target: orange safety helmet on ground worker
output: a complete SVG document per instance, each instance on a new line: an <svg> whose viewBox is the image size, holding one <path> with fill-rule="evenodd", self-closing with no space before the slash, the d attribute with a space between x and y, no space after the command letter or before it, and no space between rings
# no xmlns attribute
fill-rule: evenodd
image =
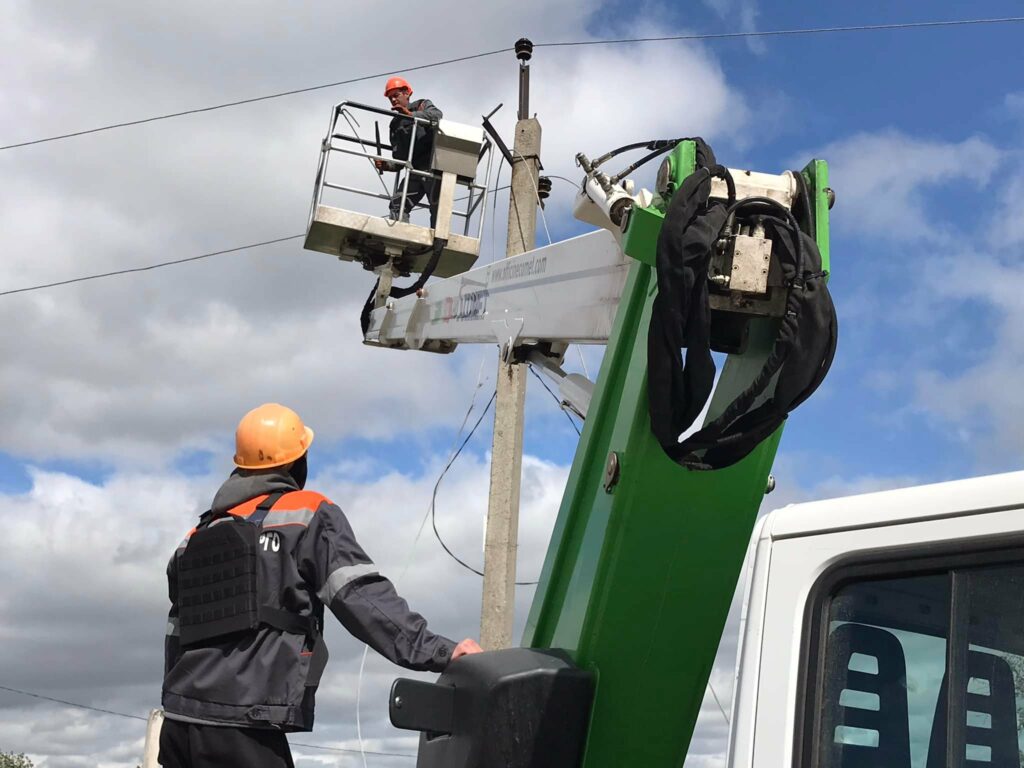
<svg viewBox="0 0 1024 768"><path fill-rule="evenodd" d="M308 450L313 441L314 433L310 428L305 426L298 414L289 408L276 403L267 403L248 412L241 420L236 431L236 453L234 457L235 466L245 469L265 469L286 465L302 457Z"/></svg>
<svg viewBox="0 0 1024 768"><path fill-rule="evenodd" d="M402 77L395 76L390 78L387 82L385 88L384 95L386 98L392 90L401 89L406 89L410 95L414 92L408 82Z"/></svg>

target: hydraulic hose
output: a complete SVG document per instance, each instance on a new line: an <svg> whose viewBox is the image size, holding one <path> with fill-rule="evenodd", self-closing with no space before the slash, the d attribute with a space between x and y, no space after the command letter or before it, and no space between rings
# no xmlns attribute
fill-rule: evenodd
<svg viewBox="0 0 1024 768"><path fill-rule="evenodd" d="M414 283L404 288L392 287L389 293L389 298L401 298L418 292L434 273L444 249L447 244L447 240L441 239L435 239L433 246L433 252L424 270ZM375 283L364 305L360 315L361 329L364 337L369 327L370 315L374 308L375 299L379 283L379 278Z"/></svg>
<svg viewBox="0 0 1024 768"><path fill-rule="evenodd" d="M611 183L616 184L628 175L651 160L665 153L675 147L678 142L666 142L662 145L655 148L649 153L612 177ZM651 144L658 144L658 142L651 142Z"/></svg>
<svg viewBox="0 0 1024 768"><path fill-rule="evenodd" d="M646 148L650 150L655 150L667 145L672 146L685 139L659 139L655 140L637 142L622 146L612 150L597 158L593 163L594 167L598 167L608 160L622 153L642 148Z"/></svg>
<svg viewBox="0 0 1024 768"><path fill-rule="evenodd" d="M438 264L444 248L447 244L447 240L439 239L435 239L433 246L433 252L424 270L412 285L402 288L392 287L389 295L394 298L401 298L415 293L421 289L433 274Z"/></svg>

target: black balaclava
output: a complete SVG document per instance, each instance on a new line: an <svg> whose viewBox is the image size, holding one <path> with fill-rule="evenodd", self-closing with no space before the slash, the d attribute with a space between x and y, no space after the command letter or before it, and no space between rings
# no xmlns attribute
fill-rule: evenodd
<svg viewBox="0 0 1024 768"><path fill-rule="evenodd" d="M302 454L304 455L293 463L289 470L290 475L297 485L299 489L303 489L306 483L308 470L307 454Z"/></svg>

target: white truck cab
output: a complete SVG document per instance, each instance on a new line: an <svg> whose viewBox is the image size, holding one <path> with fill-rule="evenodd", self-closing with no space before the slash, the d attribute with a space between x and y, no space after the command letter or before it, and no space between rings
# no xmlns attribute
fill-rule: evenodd
<svg viewBox="0 0 1024 768"><path fill-rule="evenodd" d="M788 506L765 516L754 531L748 557L728 760L729 768L855 768L937 768L941 766L992 766L1020 768L1021 727L1017 713L1024 711L1024 472L1019 472Z"/></svg>

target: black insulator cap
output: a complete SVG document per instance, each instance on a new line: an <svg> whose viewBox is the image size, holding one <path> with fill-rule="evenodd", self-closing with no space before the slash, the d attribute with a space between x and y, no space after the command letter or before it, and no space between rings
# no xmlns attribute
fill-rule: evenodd
<svg viewBox="0 0 1024 768"><path fill-rule="evenodd" d="M514 48L517 58L523 62L527 62L531 59L534 45L528 38L521 38L516 41Z"/></svg>
<svg viewBox="0 0 1024 768"><path fill-rule="evenodd" d="M552 181L549 177L543 176L538 177L538 195L542 201L546 199L550 196L550 194L552 187Z"/></svg>

